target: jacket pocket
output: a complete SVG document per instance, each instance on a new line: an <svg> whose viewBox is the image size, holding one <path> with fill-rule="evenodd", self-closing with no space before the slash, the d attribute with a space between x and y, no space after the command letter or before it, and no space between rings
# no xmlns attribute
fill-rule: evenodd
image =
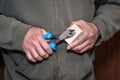
<svg viewBox="0 0 120 80"><path fill-rule="evenodd" d="M93 71L93 66L92 61L88 55L87 53L80 55L82 54L72 52L68 52L66 53L65 51L61 51L59 54L59 58L58 63L59 61L58 66L59 66L58 69L59 74L60 78L60 80L81 80L85 77L92 71Z"/></svg>
<svg viewBox="0 0 120 80"><path fill-rule="evenodd" d="M53 80L53 75L54 71L53 73L54 69L53 67L54 67L53 63L54 65L53 61L49 60L45 60L42 62L38 62L34 63L30 62L25 58L24 59L19 65L16 69L17 72L21 75L22 74L23 75L30 80Z"/></svg>

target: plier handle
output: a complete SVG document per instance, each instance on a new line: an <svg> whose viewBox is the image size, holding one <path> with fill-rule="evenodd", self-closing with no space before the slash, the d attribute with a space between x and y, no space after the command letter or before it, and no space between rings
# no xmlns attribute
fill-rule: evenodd
<svg viewBox="0 0 120 80"><path fill-rule="evenodd" d="M60 34L54 34L50 31L46 32L48 33L43 34L43 38L47 40L57 39L56 40L55 42L50 42L49 45L52 50L56 51L56 48L58 44L66 39L71 37L75 35L75 30L71 29L67 29L69 30L66 30Z"/></svg>

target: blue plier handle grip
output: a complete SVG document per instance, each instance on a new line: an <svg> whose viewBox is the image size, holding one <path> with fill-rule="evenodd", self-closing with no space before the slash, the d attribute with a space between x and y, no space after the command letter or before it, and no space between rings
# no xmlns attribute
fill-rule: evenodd
<svg viewBox="0 0 120 80"><path fill-rule="evenodd" d="M53 33L50 31L49 31L45 34L43 34L43 38L47 40L51 40L53 37ZM49 45L52 50L56 51L57 44L54 42L50 42Z"/></svg>

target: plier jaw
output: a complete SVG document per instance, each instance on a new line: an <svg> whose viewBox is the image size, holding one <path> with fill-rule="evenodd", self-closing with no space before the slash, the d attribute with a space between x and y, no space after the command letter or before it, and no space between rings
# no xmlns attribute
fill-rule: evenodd
<svg viewBox="0 0 120 80"><path fill-rule="evenodd" d="M50 42L49 45L52 50L56 51L56 48L58 44L66 39L71 37L75 35L75 30L71 29L67 29L69 30L65 30L63 33L59 34L54 34L50 31L49 31L45 34L43 36L44 39L49 40L56 39L56 41L54 42Z"/></svg>

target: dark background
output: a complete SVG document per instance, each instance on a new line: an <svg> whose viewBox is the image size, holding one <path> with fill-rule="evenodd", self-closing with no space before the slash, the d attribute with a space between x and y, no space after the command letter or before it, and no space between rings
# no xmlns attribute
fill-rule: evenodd
<svg viewBox="0 0 120 80"><path fill-rule="evenodd" d="M95 72L96 80L120 80L120 30L114 37L107 41L101 44L100 46L96 47L96 58L94 64L95 68ZM0 56L0 80L4 80L4 71L3 73L4 69L4 64L1 53Z"/></svg>
<svg viewBox="0 0 120 80"><path fill-rule="evenodd" d="M120 30L118 33L109 40L103 43L101 44L103 45L98 46L96 49L96 58L94 63L95 67L95 72L97 80L120 80Z"/></svg>
<svg viewBox="0 0 120 80"><path fill-rule="evenodd" d="M4 63L1 52L0 54L0 80L4 80Z"/></svg>

